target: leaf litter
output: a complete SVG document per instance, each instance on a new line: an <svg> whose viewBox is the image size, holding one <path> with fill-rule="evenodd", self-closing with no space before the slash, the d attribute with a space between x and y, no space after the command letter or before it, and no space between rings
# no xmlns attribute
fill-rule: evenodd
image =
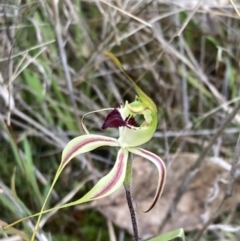
<svg viewBox="0 0 240 241"><path fill-rule="evenodd" d="M193 181L188 187L179 202L171 217L162 230L160 230L163 220L169 208L177 190L183 178L183 174L194 162L198 156L197 154L187 153L181 153L177 155L170 155L169 160L171 164L168 167L166 185L162 196L154 208L151 213L143 213L136 207L137 211L139 230L140 236L145 239L158 235L162 233L182 227L186 231L191 231L201 229L216 206L224 196L229 175L229 171L231 167L230 160L224 160L217 157L207 157L195 177ZM133 197L136 202L138 207L142 209L150 204L155 192L155 184L157 181L157 172L152 165L141 158L135 157L133 164ZM84 210L90 208L96 208L107 218L117 225L117 226L126 230L132 234L132 227L127 204L125 200L125 194L123 188L113 194L107 199L99 200L95 201L90 204L82 205L77 207L78 210ZM238 166L237 177L233 189L233 196L226 200L221 210L220 214L230 210L240 203L240 166Z"/></svg>

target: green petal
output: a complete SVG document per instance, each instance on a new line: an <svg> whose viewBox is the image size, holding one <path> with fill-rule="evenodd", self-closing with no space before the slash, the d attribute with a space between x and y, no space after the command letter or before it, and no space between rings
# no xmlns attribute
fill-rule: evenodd
<svg viewBox="0 0 240 241"><path fill-rule="evenodd" d="M75 138L68 143L64 149L62 155L62 159L59 167L55 175L54 179L45 199L40 212L38 218L31 240L32 241L34 240L42 214L45 213L44 210L46 204L52 190L61 173L64 168L69 162L69 161L75 157L80 154L82 154L97 148L101 146L119 146L119 144L117 140L113 138L97 135L93 135L89 134L87 135L83 135Z"/></svg>
<svg viewBox="0 0 240 241"><path fill-rule="evenodd" d="M102 198L109 195L114 192L123 184L125 177L128 158L128 153L127 149L123 149L121 148L118 153L116 161L113 168L108 174L98 181L98 183L83 197L79 200L74 203L78 204L89 201Z"/></svg>
<svg viewBox="0 0 240 241"><path fill-rule="evenodd" d="M89 135L84 135L77 137L70 141L64 149L62 155L61 166L65 166L70 160L80 154L82 154L90 151L102 146L119 146L119 144L117 140L116 139L104 136L88 134Z"/></svg>
<svg viewBox="0 0 240 241"><path fill-rule="evenodd" d="M141 156L144 158L145 158L154 163L158 170L159 177L158 181L157 190L154 198L152 203L148 209L142 212L149 212L155 205L158 199L161 195L162 194L165 183L166 177L166 170L165 165L162 159L156 155L155 154L143 149L139 148L129 148L128 150L134 154Z"/></svg>

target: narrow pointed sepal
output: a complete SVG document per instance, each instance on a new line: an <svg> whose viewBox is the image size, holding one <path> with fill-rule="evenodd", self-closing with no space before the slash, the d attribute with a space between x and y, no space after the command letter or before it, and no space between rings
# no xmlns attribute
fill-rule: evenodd
<svg viewBox="0 0 240 241"><path fill-rule="evenodd" d="M86 135L83 135L75 138L70 141L66 146L63 151L62 155L61 166L62 168L72 159L78 155L81 154L88 152L102 146L119 146L119 142L116 139L109 137L99 135L95 135L90 134Z"/></svg>
<svg viewBox="0 0 240 241"><path fill-rule="evenodd" d="M157 168L159 176L157 190L154 198L152 203L148 209L144 211L145 213L150 211L155 205L157 201L160 197L163 191L165 183L166 177L166 168L164 163L162 159L153 153L150 152L141 148L128 148L128 150L132 153L140 156L154 163Z"/></svg>
<svg viewBox="0 0 240 241"><path fill-rule="evenodd" d="M128 151L125 149L121 148L118 152L117 158L113 168L112 169L108 174L98 181L98 183L84 196L79 200L75 202L75 204L79 204L97 199L99 199L107 196L111 194L117 190L123 183L125 178L127 165L128 157Z"/></svg>

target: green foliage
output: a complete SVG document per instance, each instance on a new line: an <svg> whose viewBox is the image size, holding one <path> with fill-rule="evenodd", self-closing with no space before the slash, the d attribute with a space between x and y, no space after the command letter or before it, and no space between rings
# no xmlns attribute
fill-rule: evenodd
<svg viewBox="0 0 240 241"><path fill-rule="evenodd" d="M173 241L177 240L186 241L184 231L181 227L180 229L178 229L171 231L167 233L165 233L159 236L149 240L147 241Z"/></svg>

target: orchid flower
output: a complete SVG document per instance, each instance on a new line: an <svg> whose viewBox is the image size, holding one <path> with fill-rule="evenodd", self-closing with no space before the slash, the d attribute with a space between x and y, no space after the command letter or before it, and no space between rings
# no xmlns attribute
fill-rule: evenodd
<svg viewBox="0 0 240 241"><path fill-rule="evenodd" d="M151 205L145 212L150 211L153 207L162 193L166 177L166 172L165 165L161 158L156 155L155 154L138 147L147 142L152 138L157 126L157 109L154 103L137 85L128 75L117 58L109 52L104 52L120 69L132 84L134 87L137 95L134 101L129 104L127 100L124 104L117 108L113 108L106 118L102 126L102 129L111 128L119 128L119 138L117 139L100 135L89 134L84 124L83 126L87 134L76 138L69 142L63 151L62 160L62 165L64 166L75 156L92 150L102 146L116 146L120 148L114 165L111 171L98 182L86 195L76 202L80 203L87 202L105 197L117 190L123 183L129 173L126 173L129 153L132 153L140 156L154 163L157 168L159 176L156 194ZM138 116L142 117L142 123L138 123L137 118Z"/></svg>
<svg viewBox="0 0 240 241"><path fill-rule="evenodd" d="M86 133L86 134L75 138L69 142L63 150L61 162L54 179L51 187L40 212L34 216L39 215L35 230L31 240L33 240L42 214L57 208L51 209L43 211L51 191L63 169L76 156L93 150L101 146L119 147L119 149L115 163L111 171L106 176L102 177L92 189L81 198L79 200L69 203L63 205L58 208L62 208L71 206L106 197L116 191L123 184L125 179L129 173L127 173L127 166L129 159L129 153L135 154L151 161L157 168L159 177L155 196L152 203L145 212L151 211L158 199L161 195L164 187L166 176L166 172L165 165L161 158L155 154L141 148L139 146L147 142L152 138L157 126L157 109L154 103L137 85L128 75L117 58L112 54L106 51L106 54L124 74L132 84L137 94L137 95L134 101L129 103L128 101L116 108L111 108L111 112L106 117L105 121L103 122L102 129L111 128L119 128L119 139L101 135L89 134L82 120L83 127ZM142 123L139 123L138 119L142 119Z"/></svg>

